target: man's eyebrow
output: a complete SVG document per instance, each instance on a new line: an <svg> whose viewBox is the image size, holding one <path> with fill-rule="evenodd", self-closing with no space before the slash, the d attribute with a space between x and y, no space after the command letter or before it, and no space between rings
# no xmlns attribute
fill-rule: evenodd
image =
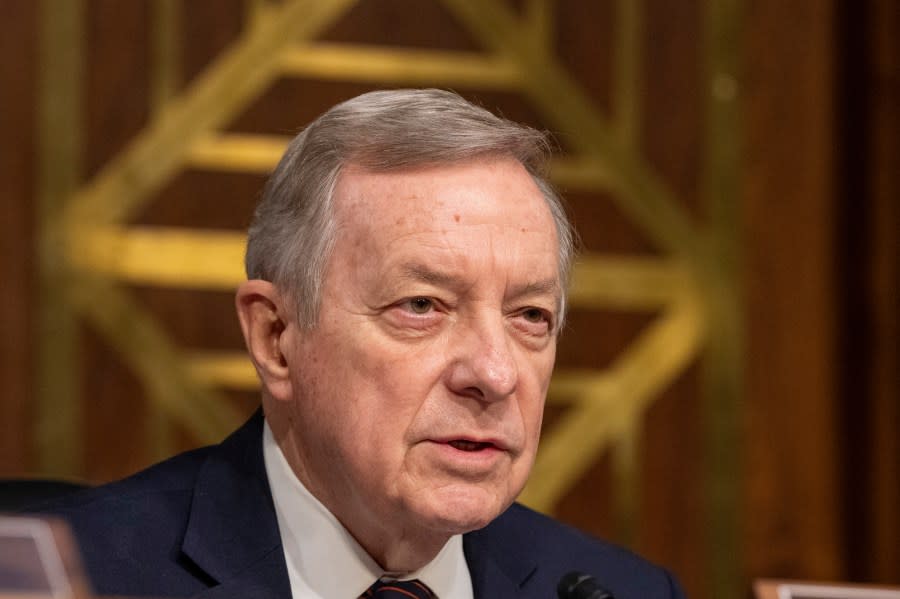
<svg viewBox="0 0 900 599"><path fill-rule="evenodd" d="M515 298L531 296L550 295L559 298L560 294L560 288L559 281L555 278L530 282L524 284L511 286L509 296Z"/></svg>
<svg viewBox="0 0 900 599"><path fill-rule="evenodd" d="M439 271L420 263L408 263L401 265L400 270L401 275L406 278L438 286L450 286L461 283L461 278L450 273Z"/></svg>
<svg viewBox="0 0 900 599"><path fill-rule="evenodd" d="M400 270L403 277L409 279L443 287L453 287L460 286L465 283L462 278L451 273L436 270L424 264L410 263L401 266ZM509 290L507 294L509 298L517 298L533 296L548 295L559 298L561 294L559 282L556 278L542 280L513 285Z"/></svg>

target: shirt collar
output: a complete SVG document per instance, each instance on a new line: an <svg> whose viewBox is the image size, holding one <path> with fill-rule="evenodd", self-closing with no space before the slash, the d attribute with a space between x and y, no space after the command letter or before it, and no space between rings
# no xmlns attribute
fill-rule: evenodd
<svg viewBox="0 0 900 599"><path fill-rule="evenodd" d="M263 451L266 471L271 489L294 599L306 598L327 599L337 597L358 598L378 577L396 578L384 572L331 513L307 490L294 473L283 454L266 421L263 434ZM465 559L461 535L454 535L445 545L434 559L418 571L400 577L404 579L417 578L426 584L442 599L473 599L471 579Z"/></svg>

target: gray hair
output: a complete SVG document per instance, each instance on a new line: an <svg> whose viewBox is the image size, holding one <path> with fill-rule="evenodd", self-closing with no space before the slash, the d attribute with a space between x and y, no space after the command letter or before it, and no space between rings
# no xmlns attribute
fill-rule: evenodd
<svg viewBox="0 0 900 599"><path fill-rule="evenodd" d="M559 197L544 176L550 149L547 134L501 118L449 91L433 89L417 90L372 91L336 105L307 126L290 144L266 185L249 230L245 263L248 278L269 280L287 293L294 303L301 326L315 327L325 271L335 240L335 225L332 212L333 192L341 169L350 163L377 172L431 165L451 164L489 156L509 156L519 161L528 171L543 194L555 222L559 248L558 260L562 298L558 322L563 322L566 289L574 252L574 233Z"/></svg>

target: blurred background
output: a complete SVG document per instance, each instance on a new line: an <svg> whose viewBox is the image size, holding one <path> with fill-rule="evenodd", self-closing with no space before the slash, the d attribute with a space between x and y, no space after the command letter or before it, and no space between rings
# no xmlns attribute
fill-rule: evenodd
<svg viewBox="0 0 900 599"><path fill-rule="evenodd" d="M693 599L745 598L757 576L900 583L900 414L897 369L898 98L900 3L888 0L335 0L1 0L0 11L0 175L2 186L0 330L0 477L54 477L96 484L113 480L181 450L220 440L258 406L256 381L246 360L232 306L232 290L242 277L243 234L263 184L291 135L332 104L373 88L434 86L453 89L494 111L552 132L560 149L550 169L585 243L572 286L572 313L561 343L538 463L521 500L597 535L625 545L674 570Z"/></svg>

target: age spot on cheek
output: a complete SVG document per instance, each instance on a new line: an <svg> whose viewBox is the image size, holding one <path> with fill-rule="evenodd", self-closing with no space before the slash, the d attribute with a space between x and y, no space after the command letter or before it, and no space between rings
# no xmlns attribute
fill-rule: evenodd
<svg viewBox="0 0 900 599"><path fill-rule="evenodd" d="M456 223L460 222L460 215L458 214L454 214L454 219Z"/></svg>

